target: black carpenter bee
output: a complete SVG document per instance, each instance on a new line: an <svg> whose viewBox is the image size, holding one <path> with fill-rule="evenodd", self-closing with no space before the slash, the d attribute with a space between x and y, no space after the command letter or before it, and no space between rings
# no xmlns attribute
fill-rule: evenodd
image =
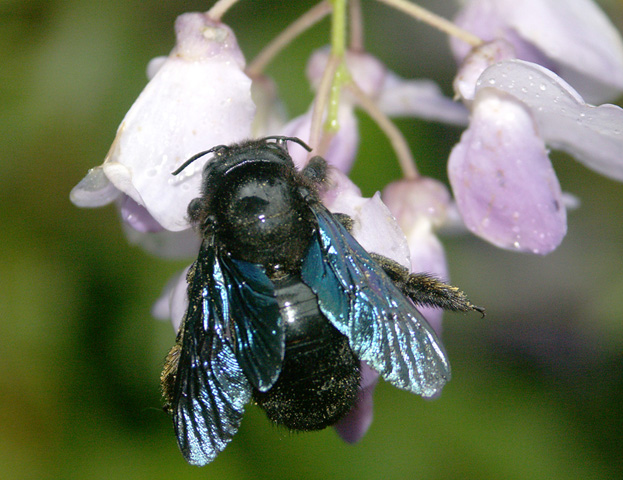
<svg viewBox="0 0 623 480"><path fill-rule="evenodd" d="M405 268L382 256L366 252L348 231L353 221L345 215L333 215L321 204L318 193L326 184L327 163L321 157L314 157L302 171L297 171L286 147L288 140L309 148L297 138L270 137L228 146L218 146L190 158L174 174L204 154L214 154L203 171L201 195L188 205L189 220L204 238L198 257L188 273L188 307L175 344L167 357L161 380L166 410L172 414L179 446L188 463L199 465L210 463L238 431L245 406L252 398L274 423L296 430L318 430L334 424L355 406L360 380L360 361L364 361L386 380L400 388L427 397L435 395L450 378L450 367L441 343L413 303L434 305L456 310L477 310L458 289L426 275L410 275Z"/></svg>

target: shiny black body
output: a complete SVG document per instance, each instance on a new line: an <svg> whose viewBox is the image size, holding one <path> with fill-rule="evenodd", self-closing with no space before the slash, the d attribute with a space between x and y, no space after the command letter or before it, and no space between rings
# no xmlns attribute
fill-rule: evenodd
<svg viewBox="0 0 623 480"><path fill-rule="evenodd" d="M310 200L317 201L315 186L288 166L281 163L256 161L264 155L280 155L284 152L277 145L260 142L237 147L233 161L234 169L225 162L209 164L205 174L203 196L190 205L194 222L213 234L222 251L234 258L262 266L275 287L274 293L285 326L285 348L283 362L278 380L269 390L264 392L254 387L252 396L274 422L295 430L318 430L332 424L351 410L357 395L359 380L359 362L348 347L348 339L337 331L319 310L316 295L299 279L302 261L317 226L314 216L308 206ZM249 158L254 161L241 164L240 159Z"/></svg>
<svg viewBox="0 0 623 480"><path fill-rule="evenodd" d="M285 357L278 380L267 392L253 391L254 400L265 410L268 417L276 423L294 430L318 430L334 424L353 408L359 389L359 361L349 347L348 338L340 333L319 310L317 296L295 274L275 283L275 293L285 325Z"/></svg>
<svg viewBox="0 0 623 480"><path fill-rule="evenodd" d="M342 223L321 204L317 192L325 186L326 161L316 156L301 173L295 169L285 144L296 139L276 137L217 147L191 158L176 173L207 152L214 155L204 169L201 195L189 204L189 218L204 238L200 252L188 275L188 309L161 378L167 410L172 414L180 448L190 464L202 465L211 462L238 430L245 404L253 398L274 422L296 430L317 430L336 423L355 406L359 387L359 364L364 361L397 387L425 396L435 395L450 377L450 369L439 340L410 300L462 310L475 309L458 290L427 277L410 275L406 269L383 257L365 252Z"/></svg>
<svg viewBox="0 0 623 480"><path fill-rule="evenodd" d="M320 159L315 161L314 180L298 174L288 163L277 161L285 152L279 144L260 141L238 146L233 151L228 148L216 151L217 159L205 168L202 196L194 200L189 207L192 223L199 226L204 236L213 235L216 246L224 255L261 266L274 286L274 294L282 317L285 336L285 348L278 380L266 392L253 385L252 396L274 422L296 430L318 430L333 424L352 409L357 396L359 381L359 362L348 346L348 339L335 328L320 311L315 293L300 280L302 262L317 226L308 202L319 202L316 193L318 178L323 179L326 166Z"/></svg>

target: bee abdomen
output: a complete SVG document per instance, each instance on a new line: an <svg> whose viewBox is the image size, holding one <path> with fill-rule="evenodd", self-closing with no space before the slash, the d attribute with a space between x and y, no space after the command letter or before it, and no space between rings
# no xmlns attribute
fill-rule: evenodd
<svg viewBox="0 0 623 480"><path fill-rule="evenodd" d="M318 308L317 298L309 288L299 280L290 280L277 286L276 291L286 329L286 345L285 356L280 376L271 389L266 392L254 391L254 399L265 411L270 420L294 430L318 430L334 424L352 409L357 399L360 379L359 362L349 347L348 339L334 328Z"/></svg>

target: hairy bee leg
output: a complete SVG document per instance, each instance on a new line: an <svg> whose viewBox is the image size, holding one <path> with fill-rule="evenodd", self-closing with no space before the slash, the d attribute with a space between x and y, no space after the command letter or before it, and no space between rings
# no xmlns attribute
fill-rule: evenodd
<svg viewBox="0 0 623 480"><path fill-rule="evenodd" d="M342 213L333 213L333 215L346 229L350 234L354 225L354 221L353 220L349 215Z"/></svg>
<svg viewBox="0 0 623 480"><path fill-rule="evenodd" d="M179 363L179 359L182 348L181 343L177 342L170 350L166 358L163 370L160 377L162 394L165 403L164 404L163 409L167 412L171 413L171 407L175 398L174 391Z"/></svg>
<svg viewBox="0 0 623 480"><path fill-rule="evenodd" d="M319 156L315 156L310 159L305 167L301 171L301 173L305 179L316 187L316 189L321 190L327 187L329 167L325 159ZM348 232L352 232L354 222L349 215L342 213L333 213L332 211L333 216L345 227Z"/></svg>
<svg viewBox="0 0 623 480"><path fill-rule="evenodd" d="M327 179L329 167L325 159L319 156L315 156L310 159L305 167L301 170L301 174L310 182L317 186L321 186L327 183Z"/></svg>
<svg viewBox="0 0 623 480"><path fill-rule="evenodd" d="M469 301L464 293L458 288L443 282L433 276L423 273L411 274L406 268L394 261L379 254L371 253L372 258L379 264L390 278L403 292L407 296L418 305L439 307L448 310L465 312L474 310L480 313L484 316L485 312L483 308L474 305Z"/></svg>

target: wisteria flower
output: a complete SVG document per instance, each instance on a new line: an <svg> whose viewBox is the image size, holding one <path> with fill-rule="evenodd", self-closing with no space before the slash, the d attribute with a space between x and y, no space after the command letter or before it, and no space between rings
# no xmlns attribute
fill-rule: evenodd
<svg viewBox="0 0 623 480"><path fill-rule="evenodd" d="M548 155L547 145L567 152L590 168L617 180L623 180L623 162L620 157L623 146L623 110L613 105L594 107L586 103L580 94L558 75L542 65L515 58L519 56L538 60L570 76L587 92L605 81L614 89L623 87L618 78L623 72L623 54L620 37L591 2L573 2L572 15L561 28L549 2L541 2L551 16L541 15L539 23L526 26L532 3L478 1L469 3L459 16L459 23L486 37L496 35L506 36L478 47L465 57L455 81L455 91L471 109L470 125L451 154L448 164L449 177L461 216L469 230L499 247L540 254L549 253L559 245L566 233L566 210L562 192ZM572 48L578 41L578 31L587 34L592 31L592 41L577 51L592 49L591 75L575 76L568 74L573 68L583 73L586 65L566 58L578 58L566 49L561 57L560 48ZM457 43L455 51L460 58L464 49ZM485 16L490 22L483 22L478 14ZM586 24L578 21L586 16Z"/></svg>
<svg viewBox="0 0 623 480"><path fill-rule="evenodd" d="M483 310L458 298L463 293L424 274L448 280L448 266L437 233L454 207L448 187L419 173L405 137L389 118L405 115L467 127L449 158L448 171L456 206L467 229L499 247L544 255L557 247L567 231L565 199L549 158L548 147L563 150L596 171L623 182L623 110L612 105L593 106L623 91L623 41L600 10L589 0L570 0L562 10L555 0L467 0L454 23L427 14L418 17L459 38L451 44L460 66L454 84L457 102L444 96L440 88L430 80L401 78L363 49L360 2L321 2L278 35L247 68L232 30L220 22L221 15L236 1L223 0L207 12L181 15L176 21L176 45L168 57L155 58L147 68L150 81L123 120L104 163L90 171L71 193L73 203L90 208L116 202L130 238L150 250L172 256L195 253L203 240L197 262L170 281L152 312L159 318L169 318L179 333L162 375L163 394L173 416L180 449L190 463L202 465L212 461L236 433L247 402L254 398L274 422L296 429L323 428L332 423L343 440L354 444L365 434L373 418L373 393L380 374L392 384L426 397L436 396L450 377L450 367L440 342L408 301L459 310ZM307 112L287 122L275 83L262 72L266 64L288 41L332 11L331 46L313 52L306 73L316 94ZM359 137L356 109L361 107L389 138L405 177L367 199L347 176L357 157ZM285 373L318 379L290 420L282 420L281 381L287 396L299 385ZM303 354L308 339L317 358L315 339L332 346L340 331L340 354L319 367ZM325 405L310 407L322 391L346 401L330 416ZM441 309L422 307L423 314L436 332L441 332ZM422 8L410 2L386 0L390 4L417 17ZM281 149L285 143L298 171L314 165L299 178ZM324 157L330 166L325 178L323 162L309 163L315 154ZM334 369L335 359L348 366L347 376ZM348 228L370 258L355 245L340 223ZM320 420L298 423L311 410ZM316 190L334 218L317 204ZM294 357L306 359L292 369L290 362ZM347 6L354 20L347 29ZM351 30L350 47L346 45L347 30ZM349 382L347 395L340 380Z"/></svg>
<svg viewBox="0 0 623 480"><path fill-rule="evenodd" d="M623 91L623 43L619 33L593 0L572 0L564 2L564 6L557 0L467 0L455 18L454 23L487 42L502 38L515 48L516 58L538 64L554 72L574 87L587 102L597 104L613 100ZM471 46L453 37L451 42L453 51L460 64L470 52Z"/></svg>
<svg viewBox="0 0 623 480"><path fill-rule="evenodd" d="M361 375L359 395L355 407L333 427L343 440L349 443L355 443L361 439L367 432L373 420L373 393L379 378L379 373L369 367L365 362L361 362L360 375Z"/></svg>
<svg viewBox="0 0 623 480"><path fill-rule="evenodd" d="M189 13L179 17L176 22L176 46L167 58L149 66L153 77L122 121L112 146L103 164L93 169L72 191L71 198L75 204L85 207L97 207L116 201L120 204L123 219L139 232L180 231L190 228L186 217L187 204L199 193L203 161L198 161L174 178L171 173L182 163L194 154L220 144L228 144L249 137L255 108L251 96L251 81L243 72L245 62L232 31L222 23L211 20L207 14Z"/></svg>

